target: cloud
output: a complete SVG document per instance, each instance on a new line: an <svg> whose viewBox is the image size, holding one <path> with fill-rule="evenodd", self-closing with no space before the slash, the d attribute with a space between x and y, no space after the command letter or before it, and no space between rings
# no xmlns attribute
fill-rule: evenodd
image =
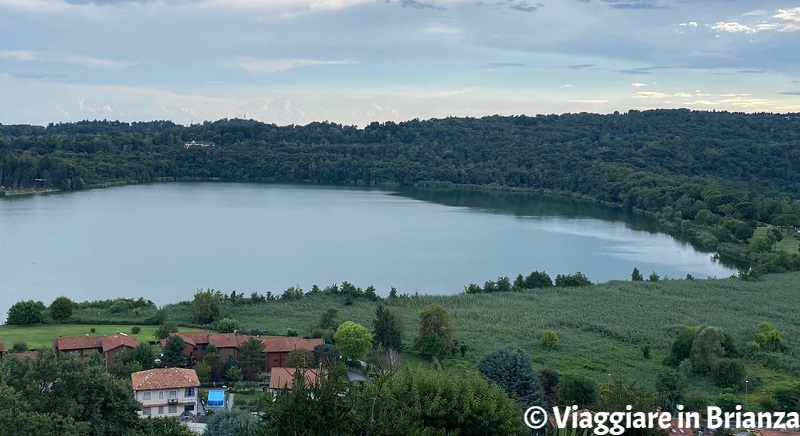
<svg viewBox="0 0 800 436"><path fill-rule="evenodd" d="M800 96L800 91L785 91L783 92L778 93L782 95L796 96Z"/></svg>
<svg viewBox="0 0 800 436"><path fill-rule="evenodd" d="M349 64L354 62L340 61L331 61L307 59L267 59L243 58L229 63L230 66L247 72L253 74L266 74L283 72L298 68L310 66L337 65Z"/></svg>
<svg viewBox="0 0 800 436"><path fill-rule="evenodd" d="M650 91L639 91L641 92L636 92L633 96L634 99L654 99L679 98L688 98L693 96L688 93L683 92L679 92L672 94L660 92Z"/></svg>
<svg viewBox="0 0 800 436"><path fill-rule="evenodd" d="M739 23L735 21L729 22L717 22L715 25L711 26L711 29L723 32L732 33L755 33L758 31L756 29Z"/></svg>
<svg viewBox="0 0 800 436"><path fill-rule="evenodd" d="M91 56L83 55L64 54L26 51L16 50L18 51L4 51L0 52L0 60L20 62L57 62L81 65L86 67L95 68L121 68L130 66L135 64L134 62L105 59Z"/></svg>
<svg viewBox="0 0 800 436"><path fill-rule="evenodd" d="M446 10L446 8L431 3L427 3L416 0L400 0L399 3L403 8L426 9L442 10ZM390 1L386 0L386 3L390 3Z"/></svg>
<svg viewBox="0 0 800 436"><path fill-rule="evenodd" d="M0 60L12 61L19 62L23 62L36 61L37 57L35 53L27 51L21 51L4 51L0 52Z"/></svg>
<svg viewBox="0 0 800 436"><path fill-rule="evenodd" d="M737 71L738 73L745 74L763 74L767 72L765 70L757 69L744 69L746 70L741 70Z"/></svg>
<svg viewBox="0 0 800 436"><path fill-rule="evenodd" d="M768 11L766 10L754 10L752 11L747 12L743 14L741 15L743 16L760 16L768 14Z"/></svg>
<svg viewBox="0 0 800 436"><path fill-rule="evenodd" d="M628 75L647 75L652 74L651 69L652 68L634 68L630 69L614 70L617 72Z"/></svg>
<svg viewBox="0 0 800 436"><path fill-rule="evenodd" d="M784 20L791 21L795 22L800 23L800 7L789 9L779 9L778 13L772 17Z"/></svg>
<svg viewBox="0 0 800 436"><path fill-rule="evenodd" d="M632 85L629 86L635 88L646 87L647 85L648 84L638 82L630 84Z"/></svg>
<svg viewBox="0 0 800 436"><path fill-rule="evenodd" d="M667 5L654 0L602 0L606 3L608 3L610 8L615 9L666 9L669 7Z"/></svg>
<svg viewBox="0 0 800 436"><path fill-rule="evenodd" d="M566 67L570 69L577 70L591 68L595 66L594 64L578 64L574 65L569 65Z"/></svg>
<svg viewBox="0 0 800 436"><path fill-rule="evenodd" d="M439 35L443 35L454 36L459 35L463 32L460 28L450 24L439 23L433 24L427 26L423 31L428 34Z"/></svg>
<svg viewBox="0 0 800 436"><path fill-rule="evenodd" d="M562 89L570 88L574 88L574 85L570 84L565 84L558 87Z"/></svg>
<svg viewBox="0 0 800 436"><path fill-rule="evenodd" d="M690 22L680 23L679 26L684 27L696 28L698 27L698 23L694 21L688 21Z"/></svg>

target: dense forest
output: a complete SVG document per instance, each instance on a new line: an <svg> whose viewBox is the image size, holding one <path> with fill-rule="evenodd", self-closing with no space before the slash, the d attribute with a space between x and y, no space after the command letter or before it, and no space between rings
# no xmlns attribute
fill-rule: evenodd
<svg viewBox="0 0 800 436"><path fill-rule="evenodd" d="M0 184L8 191L37 188L72 190L118 182L125 183L175 179L216 179L228 181L280 182L375 185L478 186L493 188L528 188L573 194L653 214L664 223L706 245L724 249L749 241L758 222L791 228L800 224L797 196L800 191L800 116L676 110L630 111L621 115L580 114L416 120L399 123L372 123L364 128L317 122L302 126L282 126L238 119L183 126L166 121L127 123L112 121L91 121L43 126L16 125L0 127ZM214 142L214 147L184 147L185 141Z"/></svg>

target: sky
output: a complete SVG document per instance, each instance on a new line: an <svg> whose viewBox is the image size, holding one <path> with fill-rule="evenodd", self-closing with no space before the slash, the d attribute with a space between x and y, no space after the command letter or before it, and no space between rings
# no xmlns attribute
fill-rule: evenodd
<svg viewBox="0 0 800 436"><path fill-rule="evenodd" d="M800 112L800 0L285 0L0 0L0 124L43 123L92 119L138 121L167 119L182 124L227 118L248 118L282 125L326 121L362 126L371 122L468 116L587 112L607 113L632 109L681 108L751 112Z"/></svg>

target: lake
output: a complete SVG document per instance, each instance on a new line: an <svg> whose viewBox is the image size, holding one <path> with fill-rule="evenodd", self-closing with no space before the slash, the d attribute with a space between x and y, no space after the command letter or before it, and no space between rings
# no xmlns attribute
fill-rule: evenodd
<svg viewBox="0 0 800 436"><path fill-rule="evenodd" d="M542 270L554 275L580 271L596 282L629 278L634 265L646 276L653 270L663 277L726 277L737 272L732 264L711 262L710 255L660 232L654 220L610 207L564 198L538 195L455 191L389 190L361 188L229 183L160 183L0 200L0 309L3 319L9 306L20 299L39 299L48 304L62 293L77 301L140 296L160 304L190 299L198 288L213 288L228 292L279 292L296 284L304 289L347 281L361 287L373 285L385 296L393 285L401 293L448 294L462 292L464 284Z"/></svg>

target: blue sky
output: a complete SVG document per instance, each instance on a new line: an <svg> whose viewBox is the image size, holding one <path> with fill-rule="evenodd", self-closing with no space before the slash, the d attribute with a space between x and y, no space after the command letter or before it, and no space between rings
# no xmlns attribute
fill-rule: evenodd
<svg viewBox="0 0 800 436"><path fill-rule="evenodd" d="M139 120L169 119L182 124L235 117L285 124L326 120L362 126L370 122L431 117L626 111L632 109L685 107L706 110L800 112L800 1L695 0L265 0L0 0L0 124L100 119Z"/></svg>

